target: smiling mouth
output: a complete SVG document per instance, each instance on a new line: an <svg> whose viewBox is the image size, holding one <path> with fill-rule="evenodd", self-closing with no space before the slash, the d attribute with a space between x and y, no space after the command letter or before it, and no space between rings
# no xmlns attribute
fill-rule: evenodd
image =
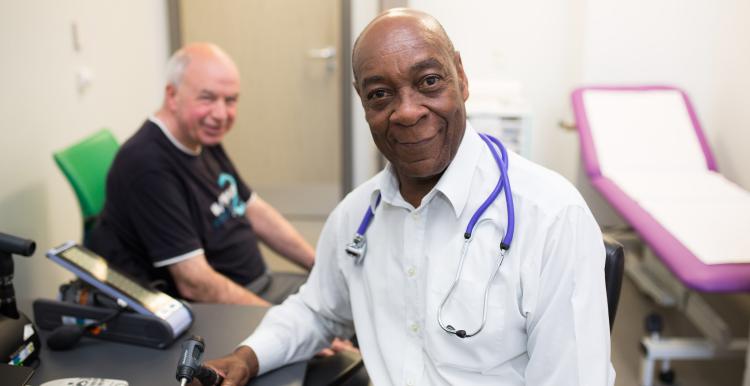
<svg viewBox="0 0 750 386"><path fill-rule="evenodd" d="M204 128L208 130L206 131L213 132L219 132L222 130L222 126L218 126L204 125Z"/></svg>
<svg viewBox="0 0 750 386"><path fill-rule="evenodd" d="M428 138L416 141L396 141L397 145L407 147L407 148L418 147L427 144L435 138L434 136Z"/></svg>

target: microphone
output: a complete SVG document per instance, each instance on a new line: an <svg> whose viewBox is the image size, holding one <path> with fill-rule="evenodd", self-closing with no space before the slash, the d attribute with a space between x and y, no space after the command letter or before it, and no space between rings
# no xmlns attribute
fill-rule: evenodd
<svg viewBox="0 0 750 386"><path fill-rule="evenodd" d="M61 351L70 349L79 341L83 334L85 327L77 325L63 325L56 328L47 339L46 343L49 348L55 351Z"/></svg>

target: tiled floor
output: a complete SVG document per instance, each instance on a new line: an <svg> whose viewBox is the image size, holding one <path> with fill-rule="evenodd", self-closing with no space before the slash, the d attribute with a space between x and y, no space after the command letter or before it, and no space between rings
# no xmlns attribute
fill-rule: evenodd
<svg viewBox="0 0 750 386"><path fill-rule="evenodd" d="M652 312L657 312L663 316L665 327L664 336L699 336L696 329L677 311L657 306L648 298L640 294L632 282L626 277L623 284L617 316L612 334L612 360L617 373L616 386L637 386L639 381L640 351L639 344L641 337L645 334L643 326L645 316ZM733 359L729 360L674 362L673 367L677 377L677 384L681 386L736 386L741 385L744 368L744 359ZM737 336L747 336L750 318L750 298L743 295L711 295L704 297L725 319ZM308 215L291 221L303 235L308 240L314 245L325 219L322 215L317 217ZM299 269L267 250L263 250L269 265L273 270L295 270ZM638 258L632 254L628 254L627 258Z"/></svg>

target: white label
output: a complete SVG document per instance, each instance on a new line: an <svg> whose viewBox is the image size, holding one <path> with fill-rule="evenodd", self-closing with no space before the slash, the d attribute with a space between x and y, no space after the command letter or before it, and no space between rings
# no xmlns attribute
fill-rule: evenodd
<svg viewBox="0 0 750 386"><path fill-rule="evenodd" d="M24 327L23 336L23 340L25 341L34 335L34 330L32 324L26 324Z"/></svg>

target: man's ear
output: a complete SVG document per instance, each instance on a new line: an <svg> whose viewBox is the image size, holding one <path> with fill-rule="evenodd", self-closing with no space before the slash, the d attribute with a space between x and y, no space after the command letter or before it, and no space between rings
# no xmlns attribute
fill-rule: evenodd
<svg viewBox="0 0 750 386"><path fill-rule="evenodd" d="M354 88L357 94L360 98L361 99L360 87L359 89L356 79L352 81L352 85Z"/></svg>
<svg viewBox="0 0 750 386"><path fill-rule="evenodd" d="M468 81L463 68L461 56L459 51L455 51L454 56L454 62L456 69L458 79L459 83L459 88L462 94L464 102L468 99L469 96Z"/></svg>
<svg viewBox="0 0 750 386"><path fill-rule="evenodd" d="M172 84L167 84L165 88L165 101L168 108L172 111L176 110L177 102L176 100L177 96L177 87Z"/></svg>
<svg viewBox="0 0 750 386"><path fill-rule="evenodd" d="M360 100L360 102L363 108L364 108L366 112L367 110L364 99L363 100L362 89L358 86L356 78L352 83L353 86Z"/></svg>

